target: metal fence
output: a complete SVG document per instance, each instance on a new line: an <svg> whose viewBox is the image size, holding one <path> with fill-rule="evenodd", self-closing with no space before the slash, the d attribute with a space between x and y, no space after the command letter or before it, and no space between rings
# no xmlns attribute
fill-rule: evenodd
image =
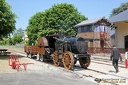
<svg viewBox="0 0 128 85"><path fill-rule="evenodd" d="M111 53L112 48L88 48L88 52L91 53L95 53L93 54L98 53ZM120 48L118 48L120 52L120 53L124 53L128 51L128 49Z"/></svg>
<svg viewBox="0 0 128 85"><path fill-rule="evenodd" d="M110 57L112 48L89 48L88 51L88 53L93 54L91 55L97 56ZM120 52L123 59L125 58L125 52L128 52L128 49L120 48L118 48Z"/></svg>

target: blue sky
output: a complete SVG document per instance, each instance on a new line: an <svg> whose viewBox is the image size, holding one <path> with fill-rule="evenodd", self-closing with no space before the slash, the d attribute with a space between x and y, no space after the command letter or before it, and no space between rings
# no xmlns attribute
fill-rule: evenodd
<svg viewBox="0 0 128 85"><path fill-rule="evenodd" d="M78 12L79 12L86 17L88 17L88 19L92 19L105 16L107 18L108 18L113 8L116 8L120 6L122 4L120 3L128 2L128 0L6 0L6 2L10 4L12 8L12 12L16 14L19 18L16 19L16 29L20 28L25 29L28 25L28 21L30 18L31 17L38 12L44 11L52 7L52 5L56 4L63 3L73 4L78 10Z"/></svg>

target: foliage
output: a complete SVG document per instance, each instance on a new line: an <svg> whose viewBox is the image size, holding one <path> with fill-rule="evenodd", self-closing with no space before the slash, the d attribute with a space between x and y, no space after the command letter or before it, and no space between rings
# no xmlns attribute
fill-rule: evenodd
<svg viewBox="0 0 128 85"><path fill-rule="evenodd" d="M118 8L114 8L111 13L110 16L111 17L120 13L121 12L126 11L124 10L128 9L128 2L124 2L126 3L122 3Z"/></svg>
<svg viewBox="0 0 128 85"><path fill-rule="evenodd" d="M42 27L43 23L42 25L43 21L42 19L44 18L44 13L43 12L39 12L37 13L33 16L30 18L29 23L29 27L28 25L26 32L27 30L27 34L29 39L29 44L35 43L34 42L36 39L37 41L38 33L40 30L41 28L42 30L43 25Z"/></svg>
<svg viewBox="0 0 128 85"><path fill-rule="evenodd" d="M21 43L23 41L22 36L21 34L16 34L18 35L15 35L11 38L7 38L6 40L6 44L9 45L14 45L18 43Z"/></svg>
<svg viewBox="0 0 128 85"><path fill-rule="evenodd" d="M12 38L7 38L6 41L6 45L12 45L13 43Z"/></svg>
<svg viewBox="0 0 128 85"><path fill-rule="evenodd" d="M19 44L24 44L26 46L30 45L29 44L28 40L24 40Z"/></svg>
<svg viewBox="0 0 128 85"><path fill-rule="evenodd" d="M17 34L19 35L14 35L12 39L12 41L15 43L13 44L19 43L23 41L22 36L21 34Z"/></svg>
<svg viewBox="0 0 128 85"><path fill-rule="evenodd" d="M39 12L35 14L35 15L30 18L28 27L27 28L27 34L30 41L34 43L37 38L43 36L54 34L58 33L59 30L61 30L61 33L65 34L63 35L68 35L75 36L76 34L77 29L73 26L75 25L82 21L88 19L85 16L81 15L75 7L71 4L64 3L62 4L53 5L51 9L45 10L45 12Z"/></svg>
<svg viewBox="0 0 128 85"><path fill-rule="evenodd" d="M2 40L1 42L0 40L0 45L5 45L6 43L6 42Z"/></svg>
<svg viewBox="0 0 128 85"><path fill-rule="evenodd" d="M15 20L16 16L13 12L12 14L11 8L9 4L4 1L6 0L0 0L0 37L1 39L8 36L8 34L12 33L13 30L15 30L15 25L16 21Z"/></svg>

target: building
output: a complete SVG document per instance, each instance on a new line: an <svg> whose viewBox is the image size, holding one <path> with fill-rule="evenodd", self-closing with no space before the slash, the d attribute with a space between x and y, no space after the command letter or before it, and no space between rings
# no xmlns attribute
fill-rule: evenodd
<svg viewBox="0 0 128 85"><path fill-rule="evenodd" d="M83 22L79 23L76 25L74 26L78 28L78 31L77 36L80 37L85 38L83 39L88 40L88 46L94 48L105 48L103 47L107 48L111 48L112 46L112 40L110 35L111 23L112 22L110 22L104 17L100 17L100 18L89 20L81 21Z"/></svg>
<svg viewBox="0 0 128 85"><path fill-rule="evenodd" d="M117 15L113 16L114 17L109 18L109 21L114 23L116 27L115 32L115 36L116 44L118 48L123 48L128 49L128 9L122 12Z"/></svg>

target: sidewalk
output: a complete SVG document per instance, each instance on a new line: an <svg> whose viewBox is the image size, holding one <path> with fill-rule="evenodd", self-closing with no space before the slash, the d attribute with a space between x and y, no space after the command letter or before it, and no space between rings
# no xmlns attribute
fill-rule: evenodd
<svg viewBox="0 0 128 85"><path fill-rule="evenodd" d="M125 62L124 61L126 60L123 60L123 64L120 64L120 61L119 64L120 65L124 66L124 68L119 67L119 72L117 73L115 73L115 70L113 66L111 65L103 64L99 64L94 62L93 63L94 59L103 59L107 61L109 61L105 63L112 64L112 60L111 62L109 57L97 56L92 56L92 58L94 58L92 61L92 62L89 67L91 69L97 70L103 72L107 73L107 75L103 75L95 76L97 78L102 79L102 84L100 85L104 85L106 79L106 82L109 82L107 81L111 82L115 82L116 80L116 83L118 79L118 81L117 85L128 85L128 68L125 68ZM102 62L101 60L100 62ZM124 82L126 83L123 83Z"/></svg>

